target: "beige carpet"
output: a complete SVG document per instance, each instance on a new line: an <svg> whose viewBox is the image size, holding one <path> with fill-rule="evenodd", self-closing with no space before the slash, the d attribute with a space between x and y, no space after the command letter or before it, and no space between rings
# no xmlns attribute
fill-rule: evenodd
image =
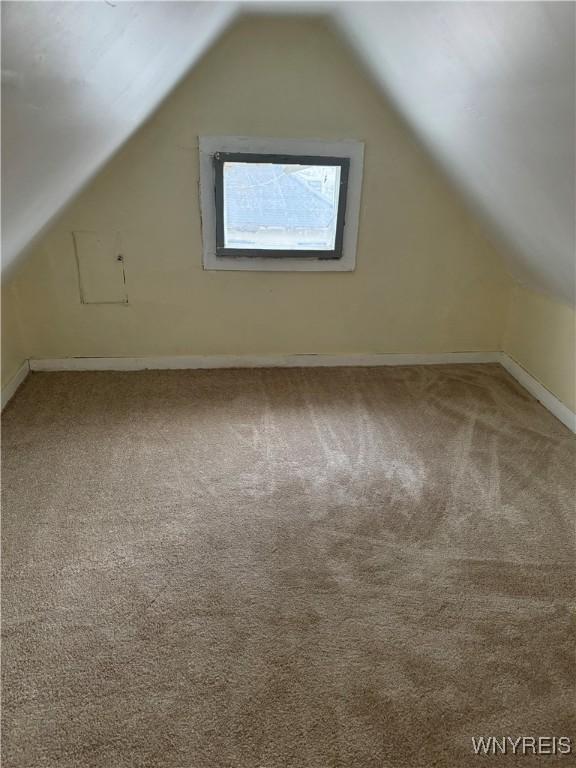
<svg viewBox="0 0 576 768"><path fill-rule="evenodd" d="M574 736L574 637L570 630L570 604L574 595L575 438L496 365L360 369L308 369L171 372L33 374L5 411L3 437L3 628L4 768L459 768L482 765L553 766L558 757L474 757L472 735Z"/></svg>

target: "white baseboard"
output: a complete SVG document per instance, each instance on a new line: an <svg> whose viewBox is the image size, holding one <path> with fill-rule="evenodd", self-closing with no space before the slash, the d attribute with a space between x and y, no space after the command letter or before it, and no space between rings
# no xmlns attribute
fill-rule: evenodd
<svg viewBox="0 0 576 768"><path fill-rule="evenodd" d="M19 387L27 377L30 371L29 361L25 361L21 366L16 373L5 386L1 389L1 409L3 410L7 404L16 392Z"/></svg>
<svg viewBox="0 0 576 768"><path fill-rule="evenodd" d="M572 431L576 433L576 413L573 412L527 371L506 353L502 352L500 355L500 363L510 374L514 378L550 412Z"/></svg>
<svg viewBox="0 0 576 768"><path fill-rule="evenodd" d="M353 355L307 354L261 356L240 356L228 355L206 356L142 357L105 357L37 359L30 359L30 370L35 371L127 371L140 370L242 368L267 367L352 367L445 364L480 363L490 363L499 362L499 352L455 352L432 354L363 354Z"/></svg>

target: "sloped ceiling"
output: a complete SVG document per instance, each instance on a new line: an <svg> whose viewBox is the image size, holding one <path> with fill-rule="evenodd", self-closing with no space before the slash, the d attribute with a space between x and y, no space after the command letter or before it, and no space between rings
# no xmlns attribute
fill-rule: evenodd
<svg viewBox="0 0 576 768"><path fill-rule="evenodd" d="M516 279L573 302L576 279L574 231L574 4L558 2L354 2L328 3L120 2L63 3L3 2L3 263L12 262L52 218L148 116L240 11L327 12L363 61L370 73L503 245Z"/></svg>
<svg viewBox="0 0 576 768"><path fill-rule="evenodd" d="M339 14L340 25L376 79L420 137L507 248L511 270L520 281L573 301L576 278L574 219L575 125L574 4L559 2L433 2L383 3L345 4Z"/></svg>
<svg viewBox="0 0 576 768"><path fill-rule="evenodd" d="M201 56L228 23L237 5L223 2L123 2L112 0L108 2L2 2L2 151L3 181L2 209L3 229L2 267L14 261L27 245L145 120Z"/></svg>

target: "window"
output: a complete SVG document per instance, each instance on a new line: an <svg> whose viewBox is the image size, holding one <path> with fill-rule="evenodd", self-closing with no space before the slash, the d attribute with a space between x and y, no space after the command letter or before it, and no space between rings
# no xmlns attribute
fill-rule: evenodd
<svg viewBox="0 0 576 768"><path fill-rule="evenodd" d="M202 137L200 141L200 185L205 269L260 270L329 270L348 271L354 269L362 166L363 144L351 141L331 142L294 140Z"/></svg>
<svg viewBox="0 0 576 768"><path fill-rule="evenodd" d="M242 153L216 153L214 157L216 212L216 256L251 257L296 257L341 259L349 162L349 158L324 158L315 156L265 155Z"/></svg>

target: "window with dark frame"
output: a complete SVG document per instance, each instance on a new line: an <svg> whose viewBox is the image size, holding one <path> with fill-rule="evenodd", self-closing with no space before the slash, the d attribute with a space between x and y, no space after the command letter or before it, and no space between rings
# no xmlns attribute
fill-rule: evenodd
<svg viewBox="0 0 576 768"><path fill-rule="evenodd" d="M346 157L330 157L294 155L215 152L214 158L216 232L216 257L244 257L338 259L342 258L348 180L350 160Z"/></svg>

